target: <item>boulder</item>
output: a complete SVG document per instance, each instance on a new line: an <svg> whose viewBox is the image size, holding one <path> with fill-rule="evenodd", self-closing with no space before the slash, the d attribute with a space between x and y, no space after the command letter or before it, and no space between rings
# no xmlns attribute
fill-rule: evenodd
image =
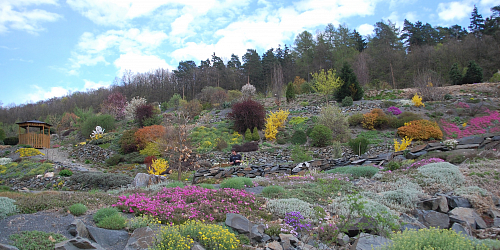
<svg viewBox="0 0 500 250"><path fill-rule="evenodd" d="M271 242L267 244L266 243L266 247L272 250L283 250L283 248L280 244L280 243L276 241L272 241L274 242Z"/></svg>
<svg viewBox="0 0 500 250"><path fill-rule="evenodd" d="M461 234L466 237L471 237L470 228L467 228L462 225L463 224L457 223L453 223L451 229L460 234Z"/></svg>
<svg viewBox="0 0 500 250"><path fill-rule="evenodd" d="M68 227L67 229L70 234L75 237L79 236L83 238L89 238L89 233L86 226L85 225L80 219L75 219Z"/></svg>
<svg viewBox="0 0 500 250"><path fill-rule="evenodd" d="M449 226L450 220L448 216L449 215L431 210L426 210L422 211L420 210L417 212L418 216L418 220L427 227L433 227L443 229L447 229Z"/></svg>
<svg viewBox="0 0 500 250"><path fill-rule="evenodd" d="M279 235L283 249L284 250L290 250L295 249L295 248L298 244L300 242L296 237L291 234L279 234Z"/></svg>
<svg viewBox="0 0 500 250"><path fill-rule="evenodd" d="M134 250L147 249L151 247L155 242L155 233L151 228L147 227L142 227L144 228L139 228L135 230L134 231L128 240L127 244L124 249L125 250Z"/></svg>
<svg viewBox="0 0 500 250"><path fill-rule="evenodd" d="M361 233L358 239L356 240L355 245L355 249L358 250L368 250L377 249L383 247L384 245L388 245L392 243L392 240L386 238L381 236L367 234L365 233Z"/></svg>
<svg viewBox="0 0 500 250"><path fill-rule="evenodd" d="M151 175L144 173L138 173L135 177L131 185L133 186L131 187L146 187L153 184L157 184L162 182L166 180L166 177L157 175Z"/></svg>
<svg viewBox="0 0 500 250"><path fill-rule="evenodd" d="M420 209L425 210L431 210L443 212L448 212L449 210L448 203L446 197L442 196L438 196L440 197L433 197L429 199L423 200L417 203L417 207Z"/></svg>
<svg viewBox="0 0 500 250"><path fill-rule="evenodd" d="M247 218L239 214L231 213L227 213L226 216L225 224L229 227L235 230L239 233L242 234L246 234L250 233L251 230L253 225Z"/></svg>
<svg viewBox="0 0 500 250"><path fill-rule="evenodd" d="M93 242L89 240L78 236L78 237L61 242L56 244L55 246L55 250L69 250L88 249L92 249L103 250L105 249L98 244Z"/></svg>
<svg viewBox="0 0 500 250"><path fill-rule="evenodd" d="M195 243L191 248L190 250L205 250L205 248L198 243L196 241Z"/></svg>
<svg viewBox="0 0 500 250"><path fill-rule="evenodd" d="M5 244L0 243L0 250L20 250L17 247Z"/></svg>
<svg viewBox="0 0 500 250"><path fill-rule="evenodd" d="M105 248L116 245L122 243L125 245L129 238L129 234L126 231L122 230L111 230L100 228L90 226L86 226L89 233L90 239L94 240L96 242L100 245Z"/></svg>
<svg viewBox="0 0 500 250"><path fill-rule="evenodd" d="M455 222L466 222L470 224L474 229L483 229L487 228L486 222L485 222L475 210L471 208L457 207L450 211L449 214L450 219Z"/></svg>
<svg viewBox="0 0 500 250"><path fill-rule="evenodd" d="M448 203L450 209L453 209L459 207L472 208L472 206L467 198L462 197L458 196L446 196Z"/></svg>
<svg viewBox="0 0 500 250"><path fill-rule="evenodd" d="M415 159L423 155L427 154L427 151L425 150L421 150L423 151L419 151L414 153L413 152L409 152L406 154L406 158L409 159Z"/></svg>
<svg viewBox="0 0 500 250"><path fill-rule="evenodd" d="M404 222L401 228L401 231L407 230L417 230L426 228L426 226L424 225L419 221L415 218L408 215L404 213L403 212L400 216L401 221L403 221Z"/></svg>
<svg viewBox="0 0 500 250"><path fill-rule="evenodd" d="M339 233L337 236L337 243L341 246L343 246L349 243L350 239L349 236L343 233Z"/></svg>
<svg viewBox="0 0 500 250"><path fill-rule="evenodd" d="M264 226L262 225L253 225L250 232L249 238L258 242L263 242L264 232Z"/></svg>
<svg viewBox="0 0 500 250"><path fill-rule="evenodd" d="M475 144L481 144L483 142L484 138L483 137L471 136L467 136L469 137L465 137L458 139L457 138L458 144L458 145Z"/></svg>

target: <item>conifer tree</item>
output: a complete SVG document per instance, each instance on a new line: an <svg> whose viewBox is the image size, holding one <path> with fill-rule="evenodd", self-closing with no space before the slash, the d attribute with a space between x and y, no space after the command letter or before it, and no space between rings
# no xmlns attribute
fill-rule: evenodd
<svg viewBox="0 0 500 250"><path fill-rule="evenodd" d="M336 98L338 102L341 102L346 96L350 96L352 97L354 101L360 100L363 96L364 91L361 87L358 82L355 74L351 67L346 63L342 68L339 76L343 83L336 93Z"/></svg>
<svg viewBox="0 0 500 250"><path fill-rule="evenodd" d="M451 68L449 72L449 74L450 80L453 85L458 85L462 84L462 78L463 78L461 73L458 67L458 63L454 63Z"/></svg>
<svg viewBox="0 0 500 250"><path fill-rule="evenodd" d="M292 82L289 82L286 89L286 94L285 92L286 98L288 103L292 102L295 98L295 88Z"/></svg>
<svg viewBox="0 0 500 250"><path fill-rule="evenodd" d="M257 127L254 127L253 131L252 136L253 141L259 141L260 139L260 138Z"/></svg>
<svg viewBox="0 0 500 250"><path fill-rule="evenodd" d="M468 64L467 70L463 78L463 83L466 84L478 83L482 82L483 78L483 74L482 69L476 62L471 60Z"/></svg>

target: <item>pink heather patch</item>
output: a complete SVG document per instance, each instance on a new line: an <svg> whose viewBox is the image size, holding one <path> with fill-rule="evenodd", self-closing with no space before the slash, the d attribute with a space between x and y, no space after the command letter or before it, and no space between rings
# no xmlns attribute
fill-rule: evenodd
<svg viewBox="0 0 500 250"><path fill-rule="evenodd" d="M455 137L456 138L460 138L479 134L483 134L489 132L500 132L500 125L498 124L500 121L500 114L496 111L492 111L486 110L485 112L490 115L485 116L472 118L467 124L467 126L463 129L452 123L449 123L444 120L440 121L442 122L443 131L447 136L448 139Z"/></svg>

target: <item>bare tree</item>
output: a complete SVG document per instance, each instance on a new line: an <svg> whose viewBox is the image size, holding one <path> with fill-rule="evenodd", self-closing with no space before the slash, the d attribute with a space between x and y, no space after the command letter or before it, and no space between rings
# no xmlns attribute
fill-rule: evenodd
<svg viewBox="0 0 500 250"><path fill-rule="evenodd" d="M273 86L272 84L273 95L275 96L277 105L280 106L280 99L283 93L283 91L284 81L282 68L280 64L275 64L273 68L272 81Z"/></svg>

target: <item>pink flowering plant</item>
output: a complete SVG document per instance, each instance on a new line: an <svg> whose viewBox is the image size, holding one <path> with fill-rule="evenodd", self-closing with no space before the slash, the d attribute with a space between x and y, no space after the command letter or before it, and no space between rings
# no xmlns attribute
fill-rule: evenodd
<svg viewBox="0 0 500 250"><path fill-rule="evenodd" d="M488 115L485 116L472 118L468 123L464 123L465 126L460 127L452 123L450 123L442 119L441 122L444 134L446 135L448 139L453 138L460 138L475 135L482 134L490 132L491 133L500 132L500 114L496 111L484 110Z"/></svg>
<svg viewBox="0 0 500 250"><path fill-rule="evenodd" d="M231 189L218 189L220 190L207 189L196 186L185 186L187 187L164 188L163 190L153 194L147 195L143 193L139 194L132 194L127 197L123 196L119 197L119 202L113 205L126 212L149 215L156 217L163 223L170 223L179 224L189 220L203 220L213 222L221 222L225 220L226 213L237 213L248 217L259 213L264 200L256 198L253 194L241 190Z"/></svg>
<svg viewBox="0 0 500 250"><path fill-rule="evenodd" d="M428 164L433 163L444 162L444 160L439 158L431 158L427 159L423 159L415 162L411 164L408 168L415 168L415 169Z"/></svg>
<svg viewBox="0 0 500 250"><path fill-rule="evenodd" d="M398 115L402 113L400 109L398 107L392 106L387 109L387 113L394 115Z"/></svg>

